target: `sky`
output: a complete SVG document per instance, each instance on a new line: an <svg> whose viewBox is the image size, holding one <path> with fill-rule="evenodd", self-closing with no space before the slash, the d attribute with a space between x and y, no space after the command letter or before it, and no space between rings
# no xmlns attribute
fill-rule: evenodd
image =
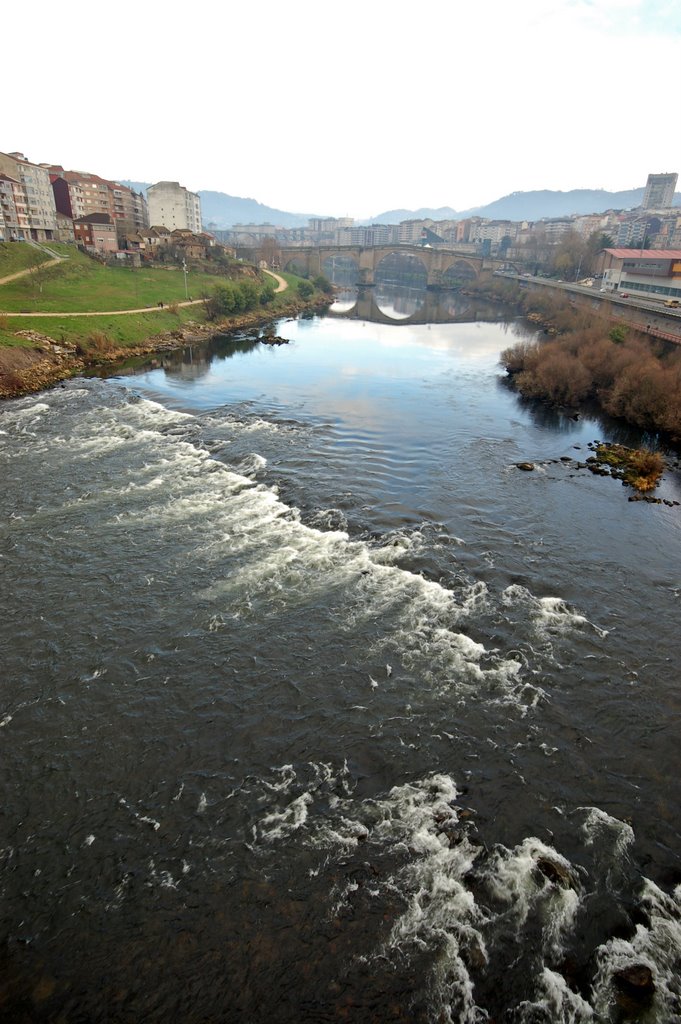
<svg viewBox="0 0 681 1024"><path fill-rule="evenodd" d="M30 24L22 5L8 4L2 15L4 96L0 109L0 152L20 151L30 160L132 181L178 180L189 189L222 191L290 212L368 218L386 210L449 206L462 211L519 190L589 188L626 189L644 186L648 173L681 172L681 125L678 76L681 65L681 2L674 0L345 0L195 2L120 0L114 7L72 0L67 7L39 0L30 6Z"/></svg>

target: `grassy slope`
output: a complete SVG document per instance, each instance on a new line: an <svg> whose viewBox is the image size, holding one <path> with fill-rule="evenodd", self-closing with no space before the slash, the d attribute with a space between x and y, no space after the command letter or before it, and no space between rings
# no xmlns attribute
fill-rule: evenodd
<svg viewBox="0 0 681 1024"><path fill-rule="evenodd" d="M45 262L51 258L45 253L25 243L0 243L0 279L38 264ZM52 247L57 251L57 246Z"/></svg>
<svg viewBox="0 0 681 1024"><path fill-rule="evenodd" d="M51 243L51 248L68 258L64 263L45 269L39 282L33 274L0 287L0 307L7 315L0 314L0 346L33 346L29 340L15 336L15 331L28 330L47 335L58 341L79 342L96 333L103 333L118 345L134 345L158 334L173 330L190 322L205 323L203 305L181 308L175 314L167 310L167 304L185 299L184 276L179 270L156 268L131 269L122 267L103 267L73 247ZM145 307L151 307L148 313L106 317L51 318L48 312L77 312ZM261 310L275 316L295 298L298 279L295 275L283 274L290 288L275 295L270 306ZM226 277L189 272L188 290L196 299L203 292L225 282ZM30 259L36 251L24 243L0 244L0 254L8 258L5 250L20 253L27 250ZM45 310L45 316L26 318L12 317L11 313L20 311L39 312ZM160 301L167 303L163 310L156 305Z"/></svg>
<svg viewBox="0 0 681 1024"><path fill-rule="evenodd" d="M55 250L68 253L68 259L60 264L45 268L38 279L32 274L0 286L0 309L5 312L78 312L149 307L159 304L185 300L184 275L178 267L170 269L115 267L102 266L73 247L55 246ZM197 299L203 291L225 281L224 276L189 272L188 277L188 293ZM0 249L30 248L19 243L0 245Z"/></svg>

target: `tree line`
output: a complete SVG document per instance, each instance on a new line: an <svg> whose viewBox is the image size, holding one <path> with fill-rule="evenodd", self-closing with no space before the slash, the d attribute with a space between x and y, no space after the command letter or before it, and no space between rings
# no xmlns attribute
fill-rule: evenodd
<svg viewBox="0 0 681 1024"><path fill-rule="evenodd" d="M613 326L605 317L574 307L562 296L541 290L527 292L508 282L498 282L497 296L513 300L528 314L534 314L546 325L544 338L520 342L501 353L501 360L518 391L525 396L542 399L554 405L576 407L588 400L596 400L607 413L645 430L664 433L676 444L681 443L681 350L622 325Z"/></svg>

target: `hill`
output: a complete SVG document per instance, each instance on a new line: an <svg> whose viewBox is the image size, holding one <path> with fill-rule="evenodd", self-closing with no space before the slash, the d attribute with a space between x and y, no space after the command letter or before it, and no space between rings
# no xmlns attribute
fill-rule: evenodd
<svg viewBox="0 0 681 1024"><path fill-rule="evenodd" d="M358 224L396 224L409 219L461 220L471 216L516 221L535 221L544 218L555 218L578 214L600 213L610 209L626 210L638 207L642 201L644 188L613 192L602 190L578 189L567 191L538 190L512 193L483 206L457 211L450 207L388 210ZM305 227L309 218L319 214L293 213L266 206L253 199L238 197L215 191L198 191L201 201L203 223L207 229L227 229L236 224L271 224L286 228ZM147 192L148 183L126 181L121 182L137 191ZM676 193L674 206L681 207L681 193Z"/></svg>
<svg viewBox="0 0 681 1024"><path fill-rule="evenodd" d="M433 210L425 208L417 210L392 210L378 215L365 223L393 224L403 220L430 217L434 220L445 219L460 220L471 216L518 221L562 217L572 214L583 214L600 213L610 209L632 209L638 207L643 200L644 188L614 192L603 190L577 189L564 192L548 190L540 190L512 193L488 204L457 212L448 207ZM674 206L681 206L681 193L676 193Z"/></svg>
<svg viewBox="0 0 681 1024"><path fill-rule="evenodd" d="M398 209L387 211L367 220L361 221L360 224L397 224L403 221L413 219L431 219L436 221L453 219L458 220L467 215L458 213L450 207L442 207L440 208L420 208L416 210Z"/></svg>
<svg viewBox="0 0 681 1024"><path fill-rule="evenodd" d="M251 198L236 197L225 193L213 191L198 191L201 203L202 222L206 228L228 229L237 224L273 224L277 226L287 228L304 227L314 214L291 213L266 206ZM121 182L134 190L145 192L149 187L149 183L126 181Z"/></svg>

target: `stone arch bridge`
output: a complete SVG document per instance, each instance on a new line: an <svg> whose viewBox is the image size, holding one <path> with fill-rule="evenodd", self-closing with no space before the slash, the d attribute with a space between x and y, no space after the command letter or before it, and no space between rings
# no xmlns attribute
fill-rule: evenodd
<svg viewBox="0 0 681 1024"><path fill-rule="evenodd" d="M472 280L491 273L498 263L488 258L461 253L455 250L407 245L382 246L373 247L351 246L314 246L282 248L280 259L280 268L285 270L296 265L306 276L311 277L326 273L325 266L327 261L336 257L350 258L357 266L357 279L354 283L361 287L371 287L375 282L376 271L383 259L394 254L403 254L418 258L422 263L427 275L427 288L450 287L452 282L449 272L455 275L459 272L466 279Z"/></svg>

